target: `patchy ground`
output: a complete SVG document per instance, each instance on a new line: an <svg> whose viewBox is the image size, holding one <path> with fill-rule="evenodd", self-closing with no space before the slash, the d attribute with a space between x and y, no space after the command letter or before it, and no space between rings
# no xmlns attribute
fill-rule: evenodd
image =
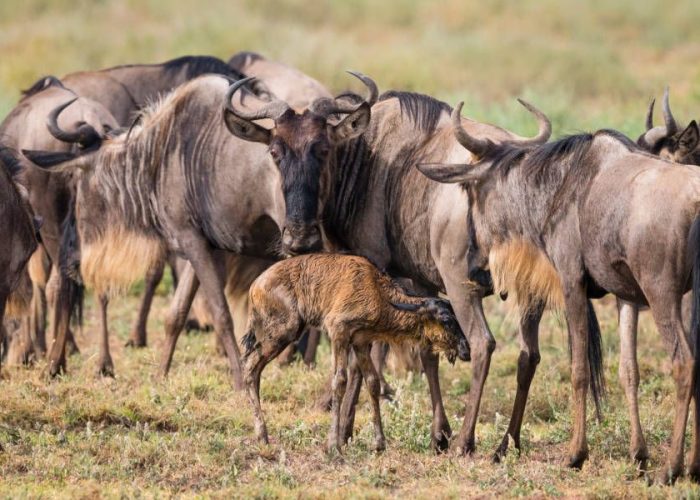
<svg viewBox="0 0 700 500"><path fill-rule="evenodd" d="M95 378L97 315L90 301L84 335L78 338L83 354L70 358L68 375L51 383L45 379L43 362L31 369L4 367L0 390L0 496L17 497L249 496L264 497L410 496L426 497L574 495L589 496L698 496L700 489L683 479L674 488L647 485L627 458L629 429L624 397L617 381L617 341L614 303L609 300L598 308L604 334L608 396L602 424L589 413L591 458L580 473L562 467L570 426L568 404L570 396L567 342L561 319L550 314L545 319L541 338L542 361L534 382L523 431L523 455L510 454L501 465L489 461L506 427L514 393L518 349L513 319L504 305L491 299L486 310L498 341L478 427L478 452L474 457L436 456L429 450L430 407L426 379L416 375L389 375L397 393L394 403L384 402L382 409L388 441L386 452L378 455L370 451L373 433L364 394L358 414L356 438L341 456L328 456L322 451L330 416L314 407L314 401L321 392L329 370L327 343L321 346L318 368L310 371L300 363L285 368L272 364L263 375L262 394L272 445L260 447L252 436L252 419L246 399L230 389L224 359L216 356L211 334L195 334L181 337L170 380L162 381L155 376L162 335L162 320L168 299L164 293L157 298L150 325L150 348L135 351L123 348L137 303L136 296L115 300L111 312L112 345L117 373L116 380ZM652 467L658 467L664 459L671 425L673 401L668 359L646 313L640 331L641 399L642 420L652 455ZM442 365L443 392L454 430L458 429L470 380L469 364L459 363L454 366Z"/></svg>

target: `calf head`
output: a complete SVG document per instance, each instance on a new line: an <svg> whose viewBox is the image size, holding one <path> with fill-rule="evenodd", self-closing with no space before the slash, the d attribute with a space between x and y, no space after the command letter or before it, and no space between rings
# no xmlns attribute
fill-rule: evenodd
<svg viewBox="0 0 700 500"><path fill-rule="evenodd" d="M358 73L351 73L363 82L370 90L369 100L358 104L326 98L317 99L302 113L295 112L285 102L275 100L255 112L236 110L231 103L231 98L236 91L252 79L248 78L233 83L227 93L224 111L224 119L230 132L241 139L267 144L270 157L280 172L286 209L285 222L282 232L282 243L284 252L291 255L316 251L322 248L322 235L319 221L323 194L328 188L328 165L337 146L361 135L369 124L371 106L377 99L377 87L371 79ZM263 119L273 119L274 127L268 130L254 121Z"/></svg>
<svg viewBox="0 0 700 500"><path fill-rule="evenodd" d="M671 161L678 163L700 165L700 130L695 119L685 128L679 127L671 111L669 101L669 90L667 86L664 93L663 106L664 126L653 126L653 115L655 100L651 101L646 118L646 132L639 137L637 144L650 153Z"/></svg>
<svg viewBox="0 0 700 500"><path fill-rule="evenodd" d="M470 349L466 338L457 320L453 308L448 300L437 298L426 298L420 304L407 303L392 304L396 309L415 313L421 316L424 320L421 340L437 351L444 352L449 362L453 364L457 357L464 361L470 361Z"/></svg>

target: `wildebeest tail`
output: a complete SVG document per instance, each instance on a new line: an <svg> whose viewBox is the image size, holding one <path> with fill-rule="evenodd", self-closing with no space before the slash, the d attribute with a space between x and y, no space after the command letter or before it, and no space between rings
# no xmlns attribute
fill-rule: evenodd
<svg viewBox="0 0 700 500"><path fill-rule="evenodd" d="M698 353L700 353L700 216L696 216L690 231L688 243L689 253L692 257L692 293L693 293L690 336L694 351L694 383L693 394L695 399L696 411L700 408L700 362L698 359Z"/></svg>
<svg viewBox="0 0 700 500"><path fill-rule="evenodd" d="M605 384L603 364L603 357L601 333L599 323L592 303L589 299L587 302L588 314L588 359L590 374L590 388L596 409L596 414L598 421L602 421L601 401L605 395Z"/></svg>

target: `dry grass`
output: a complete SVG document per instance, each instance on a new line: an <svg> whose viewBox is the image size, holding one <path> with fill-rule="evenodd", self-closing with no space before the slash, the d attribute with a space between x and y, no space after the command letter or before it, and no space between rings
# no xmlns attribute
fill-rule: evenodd
<svg viewBox="0 0 700 500"><path fill-rule="evenodd" d="M70 359L69 374L52 383L43 378L44 364L31 369L5 367L0 402L0 497L138 496L289 497L383 496L460 497L467 495L527 496L531 495L636 496L698 496L700 489L683 479L674 488L648 487L627 458L629 431L623 394L616 381L618 343L614 305L609 299L599 308L606 350L609 391L603 423L596 423L591 412L589 432L591 459L579 473L562 466L570 427L568 404L570 392L567 344L561 319L547 315L541 332L542 362L534 382L523 433L523 456L513 453L499 466L489 460L505 430L514 394L517 345L513 338L514 325L505 305L490 298L486 309L498 342L478 424L478 451L475 457L435 456L429 450L430 407L426 381L418 376L390 376L397 393L396 402L382 404L389 449L379 456L370 451L374 438L365 397L358 413L358 434L342 456L327 456L323 451L330 416L314 408L314 399L322 392L328 372L328 346L322 345L318 368L310 371L299 364L284 368L272 364L264 374L262 392L273 444L260 447L252 436L252 418L245 398L231 390L224 360L214 354L211 334L182 336L171 377L166 383L155 377L167 296L158 295L150 324L151 348L136 351L123 348L138 300L135 296L114 300L111 316L112 346L118 377L114 380L96 379L97 347L97 315L90 306L84 335L78 338L83 354ZM674 402L667 358L648 316L643 318L640 335L642 421L652 453L652 467L660 466L666 454ZM442 365L443 392L453 428L457 430L470 380L468 364L458 362L455 366Z"/></svg>
<svg viewBox="0 0 700 500"><path fill-rule="evenodd" d="M506 427L514 393L517 349L514 323L502 305L491 300L486 311L498 341L478 426L478 452L474 458L436 457L429 450L430 405L423 377L391 378L397 393L396 403L383 405L389 450L379 456L370 452L372 433L366 404L358 412L358 436L342 457L327 457L321 450L330 418L312 405L328 373L328 348L322 345L319 369L269 367L263 378L263 400L273 444L262 448L253 441L248 403L230 388L224 360L215 356L210 335L182 337L170 380L154 379L167 296L157 297L150 325L151 347L137 352L122 349L138 304L135 295L113 301L111 313L116 380L97 380L96 310L90 305L85 333L79 340L83 355L70 358L68 375L52 383L43 378L44 364L31 369L4 369L0 390L0 497L151 497L176 496L338 497L427 497L572 495L602 497L699 497L700 490L683 479L674 488L647 487L627 458L628 427L624 397L616 381L618 344L614 308L609 301L601 310L609 390L604 421L589 426L591 459L580 473L561 467L570 428L568 354L562 320L548 315L542 333L542 362L534 382L523 433L523 456L512 454L499 466L489 461ZM156 62L187 53L207 53L226 58L240 50L251 49L293 64L339 91L353 81L343 71L351 67L373 76L382 89L398 88L426 92L452 103L465 99L465 114L528 134L537 127L513 99L522 95L552 116L555 135L605 127L617 128L635 138L641 131L647 102L669 82L677 118L689 121L700 109L700 4L696 1L535 1L517 2L468 0L371 2L367 0L346 1L190 0L3 0L0 4L0 117L18 101L19 91L43 75L136 62ZM656 468L667 452L673 406L668 358L648 317L643 318L640 336L642 421ZM470 380L468 365L442 366L443 390L453 428L457 430Z"/></svg>

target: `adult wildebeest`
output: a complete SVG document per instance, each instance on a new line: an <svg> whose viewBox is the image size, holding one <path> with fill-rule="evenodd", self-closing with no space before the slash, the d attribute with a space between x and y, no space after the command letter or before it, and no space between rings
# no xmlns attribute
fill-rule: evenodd
<svg viewBox="0 0 700 500"><path fill-rule="evenodd" d="M259 93L263 94L267 92L274 98L279 99L289 104L292 109L299 111L306 109L315 100L322 97L331 98L330 92L318 81L296 69L280 62L270 60L254 52L240 52L231 57L228 63L232 68L247 76L251 76L264 84L264 88L260 89Z"/></svg>
<svg viewBox="0 0 700 500"><path fill-rule="evenodd" d="M11 134L20 141L30 138L41 138L39 143L19 144L24 149L51 151L69 151L77 144L79 148L87 147L86 141L95 141L102 133L120 126L128 126L135 115L143 106L186 81L208 73L222 74L233 79L241 78L241 74L219 59L208 56L185 56L160 64L119 66L98 71L80 72L67 75L60 81L54 77L43 77L27 92L24 101L30 99L33 107L41 106L44 115L36 113L29 120L22 111L23 103L6 119L0 132L16 127L22 127L21 131ZM100 123L86 120L98 133L96 137L74 133L58 133L56 128L50 136L45 125L48 111L56 108L57 104L47 93L45 89L64 85L84 99L80 104L87 101L100 103L106 108L100 112L112 115L110 120L102 119ZM142 346L146 344L146 318L155 289L162 276L164 261L148 270L144 295L138 316L130 337L129 345ZM37 183L30 186L33 198L43 200L44 205L55 207L56 214L67 213L70 209L61 193L70 188L66 182L60 183L53 177L53 186ZM108 295L103 295L99 298L102 319L99 367L99 372L104 375L113 375L114 370L109 350L107 320ZM65 368L65 336L60 328L49 355L49 370L52 375ZM44 231L58 232L58 227L51 218ZM66 129L81 126L81 121L72 121ZM59 286L59 301L66 302L65 295ZM75 110L70 110L67 115L75 114ZM53 263L58 261L50 253ZM83 134L91 129L83 128Z"/></svg>
<svg viewBox="0 0 700 500"><path fill-rule="evenodd" d="M14 306L10 303L10 309L16 309L13 313L19 313L23 307L29 306L26 297L16 297L14 301L10 298L17 288L26 272L26 264L37 246L36 234L38 230L38 221L32 213L25 187L15 183L12 176L18 174L20 162L16 155L4 146L0 146L0 346L2 345L5 335L4 318L8 301L17 302Z"/></svg>
<svg viewBox="0 0 700 500"><path fill-rule="evenodd" d="M683 470L684 437L690 399L695 394L694 445L689 474L697 479L700 474L698 396L693 348L686 337L681 317L681 295L692 287L695 296L691 336L698 349L700 269L700 174L695 167L681 166L655 158L620 133L606 130L567 137L532 149L506 143L498 145L463 128L459 120L461 103L453 113L455 135L471 155L469 163L421 165L420 170L435 180L460 186L469 194L475 246L469 257L471 266L490 269L496 291L513 291L523 311L546 302L564 305L571 344L574 423L568 461L570 466L580 467L588 456L586 433L586 392L591 376L586 359L589 344L590 310L588 298L610 293L633 303L648 304L671 357L677 396L671 448L662 480L674 480ZM662 201L665 211L657 211Z"/></svg>
<svg viewBox="0 0 700 500"><path fill-rule="evenodd" d="M472 380L464 422L456 445L461 453L470 453L474 448L474 432L480 399L495 343L484 318L481 303L482 292L468 285L470 272L467 267L468 235L465 225L468 205L465 193L459 187L432 182L414 169L415 164L424 162L455 161L464 155L462 146L455 140L449 119L450 108L446 104L424 95L404 92L387 92L372 108L372 117L368 129L363 135L339 148L329 164L329 190L324 206L324 228L337 247L365 257L394 276L407 277L430 294L446 293L454 308L458 321L470 344L474 375ZM451 432L440 394L437 357L424 351L421 356L430 387L433 411L431 442L435 448L446 449ZM524 146L545 142L550 134L550 124L541 113L529 108L539 118L540 130L535 138L526 139L500 128L464 119L465 126L496 141L514 141ZM529 320L525 319L522 328L529 328ZM341 376L339 383L346 384Z"/></svg>
<svg viewBox="0 0 700 500"><path fill-rule="evenodd" d="M226 349L236 388L242 388L238 350L234 341L232 323L225 297L222 250L255 256L278 257L280 252L295 254L322 248L319 199L326 185L325 164L338 145L361 134L370 118L368 103L353 105L326 99L299 115L281 101L262 103L249 94L238 94L235 109L230 97L250 80L240 80L229 87L226 79L207 75L179 87L157 104L143 111L138 122L127 132L104 141L100 148L63 163L62 171L84 170L78 186L77 219L81 243L81 272L85 282L105 294L136 279L162 257L165 246L189 260L197 274L180 278L174 302L186 296L188 309L200 280L212 313L215 329ZM166 323L167 345L162 368L168 367L183 322L178 324ZM33 153L31 157L45 166L55 162L50 154ZM270 130L252 122L261 119L271 119L275 126ZM246 107L246 103L257 104L258 108Z"/></svg>
<svg viewBox="0 0 700 500"><path fill-rule="evenodd" d="M628 403L631 429L630 444L630 456L644 467L649 457L646 442L644 438L639 415L637 395L640 378L636 354L638 317L641 306L618 299L619 315L620 349L619 377L624 389ZM662 158L678 163L700 165L700 152L698 148L700 135L697 124L694 120L685 128L679 127L671 111L669 101L669 89L665 88L662 106L664 121L664 125L655 127L653 123L654 99L650 103L646 117L646 131L637 139L637 144L647 151ZM689 312L693 294L685 294L682 308L685 326L689 326Z"/></svg>
<svg viewBox="0 0 700 500"><path fill-rule="evenodd" d="M20 165L24 185L28 189L33 212L44 218L44 222L40 232L43 246L54 267L54 312L52 326L54 343L51 347L49 370L51 374L55 374L65 367L65 344L69 334L69 319L78 299L80 288L69 268L63 264L69 260L69 255L76 250L72 206L74 188L71 173L51 175L47 172L24 164ZM46 129L47 118L56 107L63 103L76 98L76 94L65 88L56 78L48 77L37 82L25 95L0 125L0 137L6 145L16 149L39 150L67 153L75 149L87 149L96 146L99 137L119 127L115 119L103 106L89 98L79 98L70 109L60 117L59 126L67 128L75 128L75 132L69 136L58 133L56 138ZM33 302L41 300L41 291L35 287ZM41 349L45 342L38 338L37 346ZM68 144L67 138L74 142Z"/></svg>

